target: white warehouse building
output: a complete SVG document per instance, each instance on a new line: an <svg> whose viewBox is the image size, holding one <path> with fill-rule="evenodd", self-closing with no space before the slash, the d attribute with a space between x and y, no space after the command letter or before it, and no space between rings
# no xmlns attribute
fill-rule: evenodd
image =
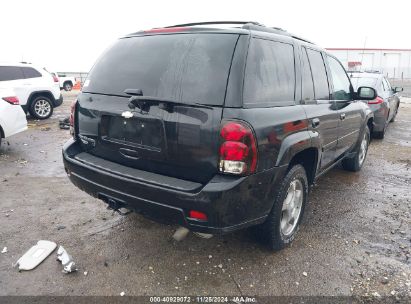
<svg viewBox="0 0 411 304"><path fill-rule="evenodd" d="M411 49L384 49L362 48L327 48L327 51L337 57L342 63L347 70L355 70L364 71L368 70L379 71L385 74L388 78L395 79L411 79Z"/></svg>

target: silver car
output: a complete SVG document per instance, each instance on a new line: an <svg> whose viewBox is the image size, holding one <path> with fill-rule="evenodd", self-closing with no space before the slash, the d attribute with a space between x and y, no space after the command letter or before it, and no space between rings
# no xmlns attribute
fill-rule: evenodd
<svg viewBox="0 0 411 304"><path fill-rule="evenodd" d="M378 96L373 100L368 101L368 105L374 111L374 126L372 132L373 138L383 139L389 122L393 122L398 112L400 101L397 93L403 91L403 88L399 87L392 88L387 78L382 73L376 72L348 72L355 90L359 87L364 86L373 87L377 92Z"/></svg>

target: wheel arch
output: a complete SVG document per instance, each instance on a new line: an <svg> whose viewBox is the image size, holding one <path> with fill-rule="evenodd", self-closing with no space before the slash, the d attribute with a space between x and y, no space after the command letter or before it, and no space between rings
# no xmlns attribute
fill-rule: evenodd
<svg viewBox="0 0 411 304"><path fill-rule="evenodd" d="M49 98L53 105L53 107L55 103L55 99L51 91L45 90L41 91L36 91L31 93L28 99L28 109L30 109L31 105L35 98L41 96Z"/></svg>
<svg viewBox="0 0 411 304"><path fill-rule="evenodd" d="M374 126L374 117L368 117L366 123L369 129L370 133L371 134L372 134Z"/></svg>
<svg viewBox="0 0 411 304"><path fill-rule="evenodd" d="M315 179L316 174L319 155L318 149L315 147L311 147L301 151L294 155L289 164L288 169L292 168L294 165L299 164L303 166L306 172L308 181L309 184L313 184Z"/></svg>
<svg viewBox="0 0 411 304"><path fill-rule="evenodd" d="M312 131L305 130L305 131L295 133L285 138L280 149L279 155L277 161L277 166L288 165L289 170L293 165L297 164L301 164L305 168L309 184L313 183L315 178L320 154L319 141L314 139L317 137L315 136Z"/></svg>

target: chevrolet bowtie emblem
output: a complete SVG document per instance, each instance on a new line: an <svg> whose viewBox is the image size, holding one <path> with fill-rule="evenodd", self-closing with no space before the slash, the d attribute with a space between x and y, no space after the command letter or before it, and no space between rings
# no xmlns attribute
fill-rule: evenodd
<svg viewBox="0 0 411 304"><path fill-rule="evenodd" d="M121 116L127 119L133 117L134 114L133 113L129 111L126 111L122 113Z"/></svg>

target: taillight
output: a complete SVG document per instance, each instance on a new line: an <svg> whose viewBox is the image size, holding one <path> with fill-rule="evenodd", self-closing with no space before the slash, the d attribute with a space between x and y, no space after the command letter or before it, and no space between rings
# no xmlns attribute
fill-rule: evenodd
<svg viewBox="0 0 411 304"><path fill-rule="evenodd" d="M220 132L221 140L219 169L221 173L240 174L250 174L255 172L257 163L257 146L254 134L250 126L243 122L229 121L223 124Z"/></svg>
<svg viewBox="0 0 411 304"><path fill-rule="evenodd" d="M368 104L380 104L384 102L384 100L380 97L378 96L373 100L368 101Z"/></svg>
<svg viewBox="0 0 411 304"><path fill-rule="evenodd" d="M52 75L54 82L59 82L59 80L57 76L53 74Z"/></svg>
<svg viewBox="0 0 411 304"><path fill-rule="evenodd" d="M3 97L2 99L9 103L13 105L19 105L19 100L17 96L12 96L8 97Z"/></svg>
<svg viewBox="0 0 411 304"><path fill-rule="evenodd" d="M207 215L205 213L198 211L194 210L190 210L189 213L189 218L192 219L203 221L207 221L208 219Z"/></svg>
<svg viewBox="0 0 411 304"><path fill-rule="evenodd" d="M71 103L70 110L71 108L69 120L70 128L70 133L74 138L75 134L75 110L77 102L77 100L75 100Z"/></svg>

